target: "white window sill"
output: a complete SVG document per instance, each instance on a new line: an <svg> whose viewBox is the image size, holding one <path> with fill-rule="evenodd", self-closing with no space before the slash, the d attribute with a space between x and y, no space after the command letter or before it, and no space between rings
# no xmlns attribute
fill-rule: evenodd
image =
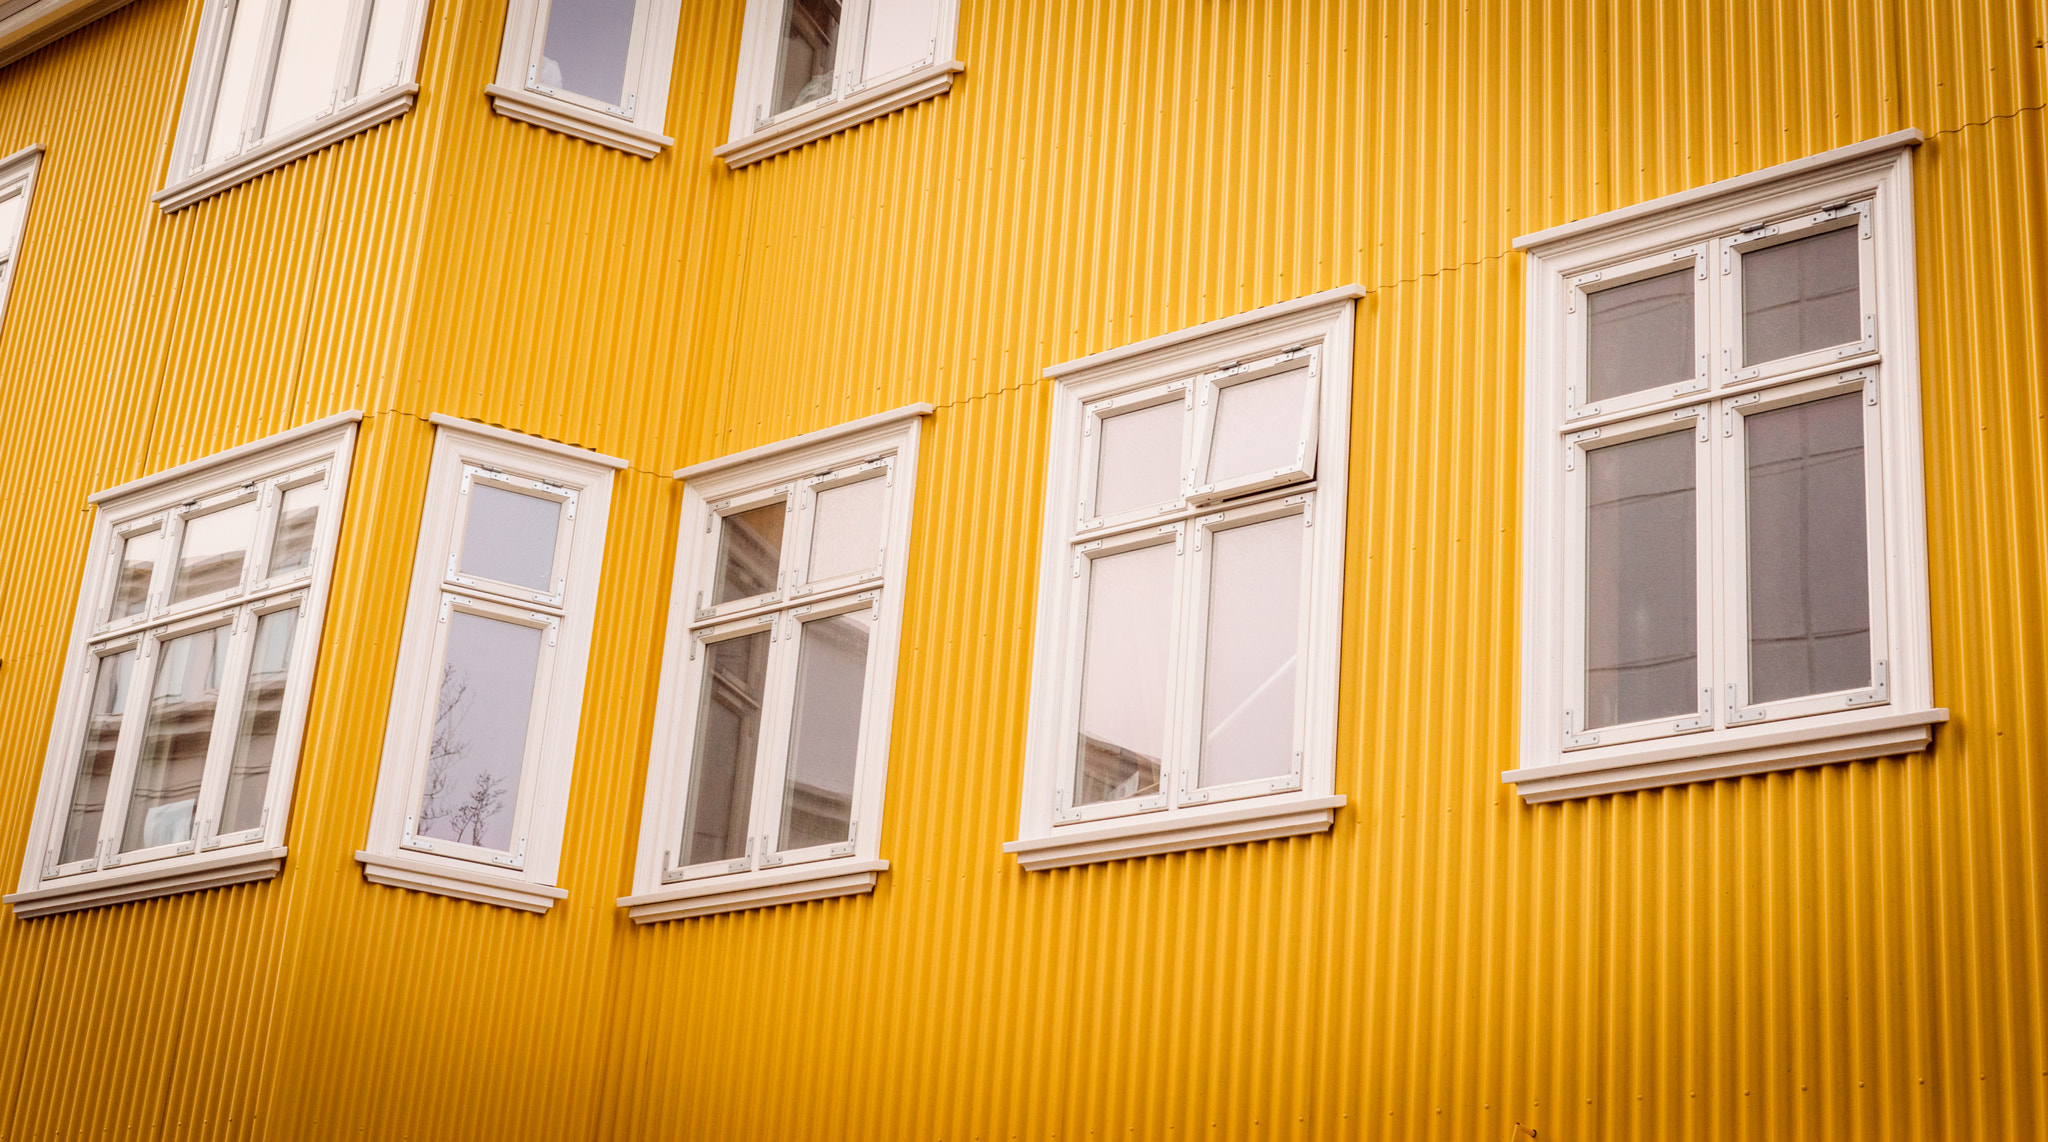
<svg viewBox="0 0 2048 1142"><path fill-rule="evenodd" d="M1284 796L1229 803L1220 806L1148 814L1104 824L1062 826L1047 836L1026 838L1004 844L1004 851L1014 853L1025 870L1032 871L1154 855L1185 850L1325 832L1331 828L1335 810L1346 805L1346 796L1335 795L1318 797Z"/></svg>
<svg viewBox="0 0 2048 1142"><path fill-rule="evenodd" d="M643 924L873 892L880 873L890 867L886 860L850 858L667 885L653 892L620 898L618 904L627 908L633 921Z"/></svg>
<svg viewBox="0 0 2048 1142"><path fill-rule="evenodd" d="M356 135L407 112L413 107L420 87L415 81L395 85L362 98L330 115L270 140L217 166L165 187L150 198L168 214L227 189L253 179L350 136Z"/></svg>
<svg viewBox="0 0 2048 1142"><path fill-rule="evenodd" d="M364 878L374 883L544 914L568 893L563 889L496 874L463 862L439 862L358 851L355 858L364 865Z"/></svg>
<svg viewBox="0 0 2048 1142"><path fill-rule="evenodd" d="M515 87L493 83L485 87L495 112L506 117L646 158L653 158L675 142L670 137L635 126L630 121Z"/></svg>
<svg viewBox="0 0 2048 1142"><path fill-rule="evenodd" d="M0 901L11 905L18 920L274 878L280 873L287 849L251 845L189 857L154 861L144 865L72 876L42 887L1 897Z"/></svg>
<svg viewBox="0 0 2048 1142"><path fill-rule="evenodd" d="M855 92L804 115L793 117L713 149L713 155L723 159L729 168L739 168L945 93L966 66L957 60L933 65Z"/></svg>
<svg viewBox="0 0 2048 1142"><path fill-rule="evenodd" d="M1932 738L1931 726L1948 720L1947 709L1900 712L1877 708L1580 751L1559 762L1503 772L1502 781L1513 784L1527 802L1538 803L1741 776L1792 768L1913 753L1926 749Z"/></svg>

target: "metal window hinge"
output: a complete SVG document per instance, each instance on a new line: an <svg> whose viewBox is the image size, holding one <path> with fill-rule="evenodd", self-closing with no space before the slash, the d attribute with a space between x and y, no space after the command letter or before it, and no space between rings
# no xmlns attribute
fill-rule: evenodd
<svg viewBox="0 0 2048 1142"><path fill-rule="evenodd" d="M1568 749L1597 745L1601 739L1599 734L1576 734L1573 729L1576 712L1568 708L1563 713L1563 746Z"/></svg>
<svg viewBox="0 0 2048 1142"><path fill-rule="evenodd" d="M1853 706L1873 704L1888 700L1888 678L1887 661L1879 660L1874 664L1873 673L1874 685L1870 690L1849 696L1845 699L1845 706Z"/></svg>
<svg viewBox="0 0 2048 1142"><path fill-rule="evenodd" d="M1766 714L1766 708L1762 707L1746 711L1742 710L1739 698L1739 687L1733 683L1727 685L1728 698L1727 703L1727 719L1730 725L1763 719Z"/></svg>

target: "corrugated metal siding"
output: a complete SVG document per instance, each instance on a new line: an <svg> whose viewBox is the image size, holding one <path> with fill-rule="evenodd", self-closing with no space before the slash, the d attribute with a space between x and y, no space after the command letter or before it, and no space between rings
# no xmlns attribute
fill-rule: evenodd
<svg viewBox="0 0 2048 1142"><path fill-rule="evenodd" d="M2048 1129L2041 895L2048 802L2033 771L2048 752L2048 177L2043 8L2001 3L1368 4L962 0L962 78L951 94L733 174L708 156L726 127L741 0L684 5L665 155L645 162L491 115L485 99L504 11L497 0L435 0L417 109L401 119L170 217L145 202L165 162L197 6L143 0L0 72L0 151L49 146L0 358L0 860L24 845L95 489L350 406L364 421L283 875L274 882L0 926L0 1128L5 1137L756 1138L1332 1137L1506 1139L1518 1121L1553 1139L1788 1137L2025 1138ZM1937 699L1955 712L1930 755L1530 808L1497 781L1514 756L1522 282L1514 235L1907 126L1919 126L1920 274ZM1338 787L1352 799L1330 835L1026 876L999 850L1017 821L1050 363L1351 281L1360 284ZM612 903L629 886L674 533L674 467L916 400L936 402L922 462L882 852L895 863L874 896L635 928ZM463 415L629 457L617 487L561 878L571 897L544 918L364 884L359 872L434 413Z"/></svg>

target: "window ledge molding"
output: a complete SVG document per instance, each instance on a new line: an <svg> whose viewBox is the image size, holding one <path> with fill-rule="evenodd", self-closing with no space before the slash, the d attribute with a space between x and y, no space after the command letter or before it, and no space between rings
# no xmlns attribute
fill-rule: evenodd
<svg viewBox="0 0 2048 1142"><path fill-rule="evenodd" d="M1024 838L1004 844L1004 851L1015 854L1023 870L1033 871L1141 857L1186 850L1327 832L1333 825L1335 811L1348 803L1344 795L1312 797L1283 797L1210 809L1185 810L1167 814L1151 814L1106 825L1061 827L1050 836Z"/></svg>
<svg viewBox="0 0 2048 1142"><path fill-rule="evenodd" d="M926 402L919 402L875 414L680 468L673 473L675 478L687 481L699 480L732 469L823 445L834 443L875 430L888 428L901 422L932 414L936 406Z"/></svg>
<svg viewBox="0 0 2048 1142"><path fill-rule="evenodd" d="M674 138L631 125L630 121L507 85L492 83L485 88L496 114L651 160L674 143Z"/></svg>
<svg viewBox="0 0 2048 1142"><path fill-rule="evenodd" d="M544 914L558 901L567 898L567 890L556 887L538 884L457 865L358 851L354 856L364 867L364 878L373 883Z"/></svg>
<svg viewBox="0 0 2048 1142"><path fill-rule="evenodd" d="M785 121L714 148L711 154L724 160L729 169L736 169L946 93L966 67L963 62L953 60L920 69L850 94L810 114Z"/></svg>
<svg viewBox="0 0 2048 1142"><path fill-rule="evenodd" d="M167 214L258 177L337 142L370 129L409 111L415 104L420 87L417 81L395 84L348 107L267 142L212 169L167 186L150 197Z"/></svg>
<svg viewBox="0 0 2048 1142"><path fill-rule="evenodd" d="M275 878L280 873L287 851L284 847L251 846L207 854L196 858L156 861L141 866L67 878L49 885L0 897L0 901L12 906L19 920Z"/></svg>
<svg viewBox="0 0 2048 1142"><path fill-rule="evenodd" d="M628 468L630 461L576 445L568 444L509 430L477 421L459 418L440 413L431 413L427 419L433 425L467 433L473 436L555 456L578 462L597 464L617 470Z"/></svg>
<svg viewBox="0 0 2048 1142"><path fill-rule="evenodd" d="M342 425L359 423L365 416L360 410L347 410L123 483L89 495L86 502L97 505L125 498L138 493L235 465L250 455L288 448Z"/></svg>
<svg viewBox="0 0 2048 1142"><path fill-rule="evenodd" d="M785 869L753 872L673 885L617 900L636 923L643 924L870 893L890 862L874 858L817 862Z"/></svg>
<svg viewBox="0 0 2048 1142"><path fill-rule="evenodd" d="M0 67L12 63L97 19L126 6L131 0L36 0L0 21Z"/></svg>
<svg viewBox="0 0 2048 1142"><path fill-rule="evenodd" d="M1541 803L1744 776L1794 768L1923 752L1931 744L1932 726L1948 721L1949 711L1937 708L1919 711L1854 713L1726 731L1709 738L1687 738L1631 743L1586 752L1562 763L1508 770L1501 775L1529 803Z"/></svg>

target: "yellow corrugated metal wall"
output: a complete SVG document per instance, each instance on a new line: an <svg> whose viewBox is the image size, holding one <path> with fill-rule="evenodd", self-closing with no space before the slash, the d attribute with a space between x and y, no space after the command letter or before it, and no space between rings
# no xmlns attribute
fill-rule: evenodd
<svg viewBox="0 0 2048 1142"><path fill-rule="evenodd" d="M347 407L365 419L283 873L277 881L31 921L0 915L0 1136L7 1138L1506 1138L1519 1121L1544 1139L2034 1138L2048 1128L2042 877L2048 853L2048 331L2048 16L2003 0L1288 4L1272 0L961 0L962 81L947 96L734 173L709 156L726 125L742 0L684 4L665 156L647 163L489 113L503 0L432 0L418 107L405 117L170 217L155 209L198 5L143 0L0 72L0 151L48 146L0 355L0 861L23 850L96 489ZM1936 698L1955 713L1929 755L1529 808L1497 781L1515 754L1522 280L1514 235L1912 125L1929 134L1916 162ZM1352 798L1330 835L1027 875L999 850L1017 823L1050 363L1343 283L1361 284L1337 790ZM679 494L672 468L917 400L929 400L882 850L894 864L873 896L635 928L613 903L629 884ZM570 898L544 918L365 884L359 870L435 411L628 456L615 501L561 876Z"/></svg>

